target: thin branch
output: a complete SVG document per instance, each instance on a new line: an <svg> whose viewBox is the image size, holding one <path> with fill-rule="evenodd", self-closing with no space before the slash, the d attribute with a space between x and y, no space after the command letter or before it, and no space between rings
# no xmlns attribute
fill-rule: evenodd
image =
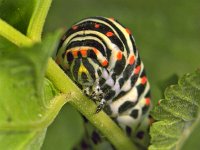
<svg viewBox="0 0 200 150"><path fill-rule="evenodd" d="M29 46L33 44L33 41L20 32L4 21L5 20L0 19L0 36L4 37L5 38L10 41L16 45L20 47L23 46Z"/></svg>
<svg viewBox="0 0 200 150"><path fill-rule="evenodd" d="M27 36L31 39L36 42L40 42L41 40L41 36L42 32L46 17L48 13L49 9L51 5L52 0L39 0L36 4L35 8L30 21L27 32Z"/></svg>

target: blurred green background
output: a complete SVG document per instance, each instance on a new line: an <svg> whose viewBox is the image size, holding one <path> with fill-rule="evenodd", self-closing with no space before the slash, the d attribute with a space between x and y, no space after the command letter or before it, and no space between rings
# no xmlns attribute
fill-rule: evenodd
<svg viewBox="0 0 200 150"><path fill-rule="evenodd" d="M69 28L74 23L84 18L91 16L98 16L113 17L122 23L126 27L130 28L136 40L136 43L147 72L152 89L152 99L155 103L162 97L163 89L168 85L177 83L177 76L179 77L186 73L195 71L200 65L200 0L156 0L146 1L142 0L138 1L134 0L54 0L45 24L44 34L58 29L59 28ZM48 130L47 134L47 138L43 147L44 150L49 150L59 148L60 150L70 148L70 145L65 141L71 140L67 126L71 126L71 130L73 130L72 134L77 135L77 139L82 132L81 126L75 127L76 119L66 120L67 116L70 118L76 118L73 114L77 115L76 111L69 106L66 106ZM72 129L73 126L76 129Z"/></svg>

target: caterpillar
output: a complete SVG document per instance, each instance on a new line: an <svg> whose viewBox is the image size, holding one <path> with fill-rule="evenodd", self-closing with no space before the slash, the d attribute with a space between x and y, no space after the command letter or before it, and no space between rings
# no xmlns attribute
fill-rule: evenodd
<svg viewBox="0 0 200 150"><path fill-rule="evenodd" d="M140 58L138 50L136 47L135 40L130 30L122 25L116 20L114 18L98 17L91 17L82 20L72 26L63 36L59 44L56 56L56 61L59 65L71 78L84 92L89 97L93 100L98 103L96 112L103 110L123 129L127 135L130 135L132 131L135 131L144 119L147 118L151 105L150 96L150 86L146 76L143 63Z"/></svg>

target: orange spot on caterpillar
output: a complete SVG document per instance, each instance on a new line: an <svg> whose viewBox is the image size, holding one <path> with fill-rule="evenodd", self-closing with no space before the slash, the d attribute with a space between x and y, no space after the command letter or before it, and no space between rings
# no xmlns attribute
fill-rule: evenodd
<svg viewBox="0 0 200 150"><path fill-rule="evenodd" d="M77 58L78 54L78 51L73 51L72 53L75 58Z"/></svg>
<svg viewBox="0 0 200 150"><path fill-rule="evenodd" d="M126 28L126 32L130 35L131 33L130 29Z"/></svg>
<svg viewBox="0 0 200 150"><path fill-rule="evenodd" d="M109 31L109 32L106 33L106 36L110 37L114 35L114 33Z"/></svg>
<svg viewBox="0 0 200 150"><path fill-rule="evenodd" d="M132 65L135 61L134 55L132 55L129 60L129 64Z"/></svg>
<svg viewBox="0 0 200 150"><path fill-rule="evenodd" d="M80 50L82 56L85 57L87 56L87 49L84 49Z"/></svg>
<svg viewBox="0 0 200 150"><path fill-rule="evenodd" d="M150 98L146 98L145 100L145 104L148 105L150 105L151 101L150 102Z"/></svg>
<svg viewBox="0 0 200 150"><path fill-rule="evenodd" d="M118 52L117 56L117 60L121 60L122 58L122 52Z"/></svg>
<svg viewBox="0 0 200 150"><path fill-rule="evenodd" d="M141 84L145 85L144 84L148 81L147 80L146 76L145 76L141 78Z"/></svg>
<svg viewBox="0 0 200 150"><path fill-rule="evenodd" d="M101 66L105 66L104 67L108 65L108 62L109 61L105 60L101 63L103 65Z"/></svg>
<svg viewBox="0 0 200 150"><path fill-rule="evenodd" d="M97 55L99 51L95 48L93 48L94 53Z"/></svg>
<svg viewBox="0 0 200 150"><path fill-rule="evenodd" d="M141 67L142 66L137 66L134 70L134 74L139 74Z"/></svg>
<svg viewBox="0 0 200 150"><path fill-rule="evenodd" d="M77 26L73 26L72 29L75 30L79 27Z"/></svg>
<svg viewBox="0 0 200 150"><path fill-rule="evenodd" d="M95 28L99 28L101 26L99 24L95 23Z"/></svg>

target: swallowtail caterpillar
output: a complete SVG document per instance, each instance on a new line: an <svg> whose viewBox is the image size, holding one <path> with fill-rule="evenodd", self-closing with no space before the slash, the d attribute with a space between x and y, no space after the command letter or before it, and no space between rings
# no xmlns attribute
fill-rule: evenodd
<svg viewBox="0 0 200 150"><path fill-rule="evenodd" d="M147 116L150 109L150 86L145 73L143 64L139 56L139 54L135 44L135 41L129 29L122 26L119 22L112 18L98 17L91 17L82 20L75 24L65 33L60 42L56 56L56 61L59 65L85 93L85 94L98 103L97 112L98 112L102 109L123 128L125 132L129 135L131 131L136 129Z"/></svg>

